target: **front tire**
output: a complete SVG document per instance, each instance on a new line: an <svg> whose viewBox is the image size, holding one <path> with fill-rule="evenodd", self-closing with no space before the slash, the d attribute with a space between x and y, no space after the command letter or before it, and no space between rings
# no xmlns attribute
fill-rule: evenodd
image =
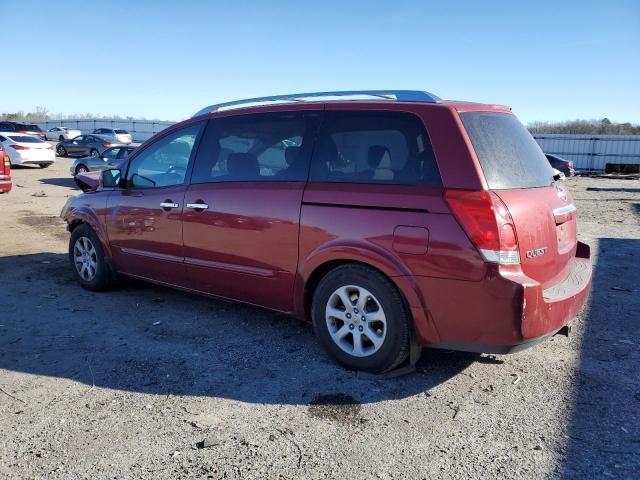
<svg viewBox="0 0 640 480"><path fill-rule="evenodd" d="M64 146L60 145L56 148L56 152L59 157L65 157L67 156L67 152Z"/></svg>
<svg viewBox="0 0 640 480"><path fill-rule="evenodd" d="M323 277L314 292L311 309L314 329L321 343L331 356L348 368L377 373L385 372L394 368L403 362L408 356L410 345L410 316L402 295L386 276L374 269L362 265L350 264L338 267Z"/></svg>
<svg viewBox="0 0 640 480"><path fill-rule="evenodd" d="M82 224L74 229L71 235L69 246L69 258L75 277L82 287L88 290L95 291L100 291L106 289L109 283L109 272L105 261L105 257L100 240L92 228L86 224Z"/></svg>
<svg viewBox="0 0 640 480"><path fill-rule="evenodd" d="M76 167L76 175L78 174L87 173L89 170L86 166L81 164Z"/></svg>
<svg viewBox="0 0 640 480"><path fill-rule="evenodd" d="M96 150L94 149L90 151L90 156L95 158L99 156L99 152Z"/></svg>

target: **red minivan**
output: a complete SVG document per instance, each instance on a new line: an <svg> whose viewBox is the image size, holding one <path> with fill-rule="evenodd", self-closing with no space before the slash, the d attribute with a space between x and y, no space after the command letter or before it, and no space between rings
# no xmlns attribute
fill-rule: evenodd
<svg viewBox="0 0 640 480"><path fill-rule="evenodd" d="M260 98L211 106L154 136L135 151L121 168L77 177L86 192L69 200L62 213L71 233L69 256L73 270L82 287L100 291L111 284L118 273L197 293L253 304L312 321L320 342L334 358L348 367L374 372L388 371L405 361L412 345L501 354L521 349L564 329L585 303L591 286L590 247L576 240L576 210L569 192L553 178L553 171L536 142L507 107L444 100L423 91L358 91L313 93Z"/></svg>
<svg viewBox="0 0 640 480"><path fill-rule="evenodd" d="M6 153L2 145L0 145L0 193L8 193L12 189L11 170L11 165L9 156Z"/></svg>

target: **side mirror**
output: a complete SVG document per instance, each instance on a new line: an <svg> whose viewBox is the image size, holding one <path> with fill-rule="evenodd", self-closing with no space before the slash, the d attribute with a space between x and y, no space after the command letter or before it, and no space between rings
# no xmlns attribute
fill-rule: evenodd
<svg viewBox="0 0 640 480"><path fill-rule="evenodd" d="M102 183L103 187L108 188L118 187L120 182L121 175L121 171L118 169L110 169L102 171Z"/></svg>

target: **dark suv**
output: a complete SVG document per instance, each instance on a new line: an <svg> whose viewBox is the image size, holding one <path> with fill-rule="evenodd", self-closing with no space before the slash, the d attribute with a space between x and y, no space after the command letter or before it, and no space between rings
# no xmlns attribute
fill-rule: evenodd
<svg viewBox="0 0 640 480"><path fill-rule="evenodd" d="M504 354L528 346L561 330L584 305L591 286L590 247L576 240L576 211L569 193L553 179L553 172L536 142L507 107L441 100L423 91L360 91L285 95L210 106L147 140L119 169L76 176L86 193L70 199L61 213L71 233L69 255L74 274L83 287L99 291L111 284L119 273L198 293L257 305L312 321L319 340L335 359L347 366L379 373L404 362L412 345Z"/></svg>
<svg viewBox="0 0 640 480"><path fill-rule="evenodd" d="M37 125L33 124L28 124L16 122L8 121L0 121L0 132L13 132L26 134L34 136L39 138L43 140L46 140L45 132Z"/></svg>

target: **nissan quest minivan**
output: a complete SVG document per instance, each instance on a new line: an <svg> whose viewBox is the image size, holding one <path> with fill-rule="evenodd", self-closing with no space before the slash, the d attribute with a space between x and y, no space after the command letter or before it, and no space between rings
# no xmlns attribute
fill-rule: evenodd
<svg viewBox="0 0 640 480"><path fill-rule="evenodd" d="M70 198L61 213L71 233L68 258L79 283L89 290L104 290L121 274L192 292L256 305L311 321L321 343L333 357L347 367L381 373L402 364L413 345L489 353L505 353L520 350L565 329L587 300L591 283L590 249L576 239L576 210L569 192L557 180L541 149L508 107L444 100L423 91L352 91L308 93L246 100L210 106L189 119L164 130L140 146L119 169L77 176L86 193Z"/></svg>

